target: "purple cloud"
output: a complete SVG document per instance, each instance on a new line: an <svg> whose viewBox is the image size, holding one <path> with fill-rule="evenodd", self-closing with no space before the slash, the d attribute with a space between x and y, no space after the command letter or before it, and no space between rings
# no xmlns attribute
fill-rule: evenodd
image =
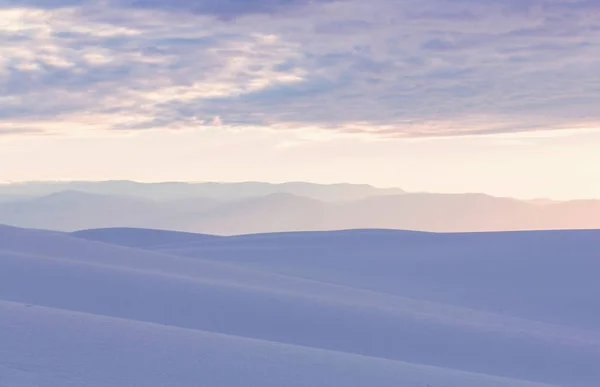
<svg viewBox="0 0 600 387"><path fill-rule="evenodd" d="M334 0L110 0L103 5L116 8L128 9L143 9L211 15L217 16L225 20L230 20L243 15L256 14L273 14L299 8L318 2L325 2ZM8 8L19 7L31 7L47 9L54 9L93 4L94 0L0 0L0 7Z"/></svg>
<svg viewBox="0 0 600 387"><path fill-rule="evenodd" d="M272 14L292 8L302 7L316 1L314 0L129 0L128 6L136 8L141 8L165 10L180 12L190 12L199 14L214 15L224 19L233 19L241 15L254 14Z"/></svg>
<svg viewBox="0 0 600 387"><path fill-rule="evenodd" d="M537 0L468 0L423 2L418 0L329 1L281 0L178 1L138 0L114 2L111 8L92 1L28 1L1 2L5 13L25 5L48 11L10 17L18 18L23 30L0 30L0 94L0 120L45 122L58 114L66 122L77 124L82 117L99 117L108 129L165 129L208 125L218 116L225 126L318 127L350 133L365 132L387 136L417 136L497 133L592 126L600 121L598 80L600 76L600 18L593 17L600 9L598 1Z"/></svg>

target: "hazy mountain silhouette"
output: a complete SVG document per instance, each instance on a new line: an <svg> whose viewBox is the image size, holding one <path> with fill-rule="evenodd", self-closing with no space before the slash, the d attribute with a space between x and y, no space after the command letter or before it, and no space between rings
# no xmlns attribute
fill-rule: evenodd
<svg viewBox="0 0 600 387"><path fill-rule="evenodd" d="M159 204L142 198L135 197L92 194L69 190L51 194L47 196L4 203L0 203L0 223L16 226L57 230L74 230L92 227L140 226L139 220L167 214L167 209L162 208Z"/></svg>
<svg viewBox="0 0 600 387"><path fill-rule="evenodd" d="M257 182L224 183L212 182L195 183L179 182L145 183L126 181L75 182L30 182L0 185L0 195L43 196L67 190L76 190L82 192L109 195L137 196L157 200L173 200L185 198L203 197L225 200L232 200L251 197L263 196L276 193L289 193L325 201L345 201L356 200L372 196L399 194L405 192L398 188L381 189L369 185L347 184L331 184L327 185L299 182L276 184Z"/></svg>
<svg viewBox="0 0 600 387"><path fill-rule="evenodd" d="M254 196L259 191L247 189L243 192L234 192L231 185L216 185L223 195L217 198L198 196L157 200L128 195L110 195L68 190L45 196L0 202L0 223L23 227L68 231L90 228L117 227L138 227L226 235L286 231L307 231L364 228L381 228L444 232L600 228L600 201L590 200L539 203L479 194L453 194L407 193L399 195L379 195L353 200L325 201L285 192ZM314 193L321 190L331 197L331 186L292 184L277 187L308 187ZM240 183L239 187L259 187L273 189L277 186L248 183Z"/></svg>

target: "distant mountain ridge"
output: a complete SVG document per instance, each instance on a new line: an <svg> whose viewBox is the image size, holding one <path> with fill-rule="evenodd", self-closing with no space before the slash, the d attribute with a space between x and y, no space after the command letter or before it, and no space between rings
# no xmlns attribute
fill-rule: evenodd
<svg viewBox="0 0 600 387"><path fill-rule="evenodd" d="M386 195L374 188L374 195L352 200L325 201L289 192L275 192L262 195L254 195L257 191L248 190L235 192L231 186L219 187L229 194L221 197L191 196L174 199L149 199L155 193L138 196L93 193L69 189L38 197L23 196L16 200L13 192L10 200L0 201L0 223L20 227L67 231L95 228L128 227L159 229L219 235L230 235L290 231L318 231L361 228L392 229L444 232L505 231L552 229L600 229L600 200L539 203L479 194L404 193L397 195ZM299 185L329 197L347 198L364 189L351 186L352 194L331 194L331 186ZM260 185L273 190L277 185ZM333 191L342 189L336 186ZM251 192L251 196L242 196Z"/></svg>
<svg viewBox="0 0 600 387"><path fill-rule="evenodd" d="M145 183L130 181L84 181L48 182L41 181L6 184L0 184L0 196L5 195L31 197L49 195L53 193L70 190L94 194L136 196L156 200L175 200L187 198L202 197L229 200L261 196L277 193L288 193L325 201L350 201L372 196L401 194L405 192L398 188L378 188L364 184L320 184L301 182L291 182L278 184L259 182L240 182L236 183L206 182L177 182Z"/></svg>

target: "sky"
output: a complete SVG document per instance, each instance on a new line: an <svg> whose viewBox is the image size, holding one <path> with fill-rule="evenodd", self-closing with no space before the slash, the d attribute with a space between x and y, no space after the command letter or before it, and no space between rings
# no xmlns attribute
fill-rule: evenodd
<svg viewBox="0 0 600 387"><path fill-rule="evenodd" d="M410 191L477 192L525 198L543 197L561 199L600 198L600 0L23 0L0 0L0 181L128 179L142 181L298 181L367 183L384 187L396 186Z"/></svg>

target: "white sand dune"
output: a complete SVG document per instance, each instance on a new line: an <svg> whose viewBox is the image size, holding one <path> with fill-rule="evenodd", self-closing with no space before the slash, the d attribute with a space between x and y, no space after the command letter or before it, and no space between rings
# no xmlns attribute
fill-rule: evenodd
<svg viewBox="0 0 600 387"><path fill-rule="evenodd" d="M600 264L597 255L591 254L600 234L593 231L492 234L431 234L385 231L361 231L256 235L227 238L143 230L95 230L74 234L0 227L0 331L9 347L0 348L0 375L8 375L11 386L80 386L178 385L183 386L428 386L518 386L533 382L554 386L593 387L600 381L600 335L593 303L585 316L576 305L571 309L581 321L555 320L543 313L568 300L578 300L597 288L586 280ZM533 313L501 313L482 306L504 290L505 297L500 301L531 306ZM533 285L540 277L540 287L519 288L519 278L527 273L508 271L519 261L537 265ZM570 262L571 271L563 273L573 286L562 286L563 299L555 300L556 294L545 285L564 268L561 262ZM489 284L495 292L489 292L468 278L484 275L481 259L506 282ZM434 296L442 291L459 295L470 286L474 295L462 304ZM445 282L407 280L412 276L435 279L444 271L448 274ZM513 245L512 250L499 249L498 239ZM586 248L562 254L582 242ZM494 251L512 252L518 256L493 255ZM544 299L548 308L535 307ZM471 264L473 271L460 271Z"/></svg>
<svg viewBox="0 0 600 387"><path fill-rule="evenodd" d="M146 387L189 386L231 387L236 386L275 387L285 386L294 387L446 386L483 387L551 387L546 385L458 372L450 370L295 346L160 325L0 301L0 384L13 387L98 387L142 386Z"/></svg>

